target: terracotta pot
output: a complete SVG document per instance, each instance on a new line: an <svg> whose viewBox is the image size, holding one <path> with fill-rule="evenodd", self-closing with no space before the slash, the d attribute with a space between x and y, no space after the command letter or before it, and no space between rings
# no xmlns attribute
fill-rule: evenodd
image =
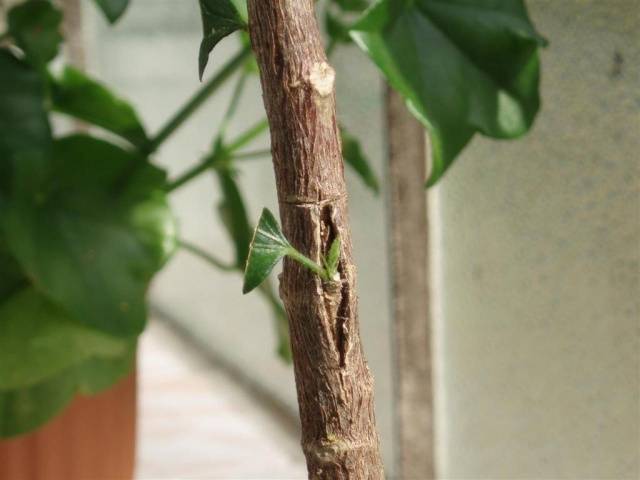
<svg viewBox="0 0 640 480"><path fill-rule="evenodd" d="M57 417L35 432L6 441L0 441L0 480L131 480L133 476L135 456L136 414L136 376L133 372L129 377L121 381L108 391L91 397L78 397Z"/></svg>

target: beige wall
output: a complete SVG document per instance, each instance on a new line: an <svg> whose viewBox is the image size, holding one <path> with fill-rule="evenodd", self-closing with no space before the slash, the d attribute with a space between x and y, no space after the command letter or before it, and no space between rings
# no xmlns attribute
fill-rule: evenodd
<svg viewBox="0 0 640 480"><path fill-rule="evenodd" d="M497 479L636 479L640 477L640 361L639 312L640 286L640 2L633 0L535 0L528 2L539 29L550 39L550 46L543 54L543 110L531 135L521 141L499 143L477 138L430 198L435 221L436 255L438 386L438 456L442 478Z"/></svg>

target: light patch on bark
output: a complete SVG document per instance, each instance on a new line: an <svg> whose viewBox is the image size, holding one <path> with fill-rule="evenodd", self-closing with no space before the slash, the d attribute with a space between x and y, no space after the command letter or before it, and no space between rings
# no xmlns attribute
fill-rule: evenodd
<svg viewBox="0 0 640 480"><path fill-rule="evenodd" d="M330 65L325 62L318 62L313 64L309 77L309 80L313 89L319 96L324 97L328 96L333 92L335 81L335 71Z"/></svg>

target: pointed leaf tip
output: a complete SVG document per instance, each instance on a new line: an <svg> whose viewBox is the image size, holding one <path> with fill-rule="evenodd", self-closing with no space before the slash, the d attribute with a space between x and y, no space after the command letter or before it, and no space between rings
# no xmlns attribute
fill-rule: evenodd
<svg viewBox="0 0 640 480"><path fill-rule="evenodd" d="M257 287L264 281L275 266L285 255L291 251L292 247L284 236L274 215L266 208L264 208L258 224L254 232L250 247L244 275L243 294L248 293Z"/></svg>
<svg viewBox="0 0 640 480"><path fill-rule="evenodd" d="M199 76L201 81L208 61L209 55L218 43L225 37L238 30L246 28L246 23L235 4L230 0L199 0L202 20L203 32L203 36L199 51Z"/></svg>

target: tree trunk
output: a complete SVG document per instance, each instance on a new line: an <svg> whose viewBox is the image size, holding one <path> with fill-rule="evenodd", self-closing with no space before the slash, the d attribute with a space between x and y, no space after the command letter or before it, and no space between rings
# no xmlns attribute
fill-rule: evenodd
<svg viewBox="0 0 640 480"><path fill-rule="evenodd" d="M392 262L395 363L395 401L398 446L397 471L400 478L428 480L435 478L431 342L431 312L429 308L429 240L426 193L424 187L424 180L427 176L426 165L428 154L428 143L424 128L408 110L402 97L389 87L387 93L387 128L389 143L389 163L388 171L390 198L390 222Z"/></svg>
<svg viewBox="0 0 640 480"><path fill-rule="evenodd" d="M270 125L273 159L283 230L292 245L317 263L338 234L341 239L340 282L325 282L300 265L287 259L281 277L280 292L289 318L297 390L302 429L302 445L307 461L309 477L313 479L380 479L384 477L374 416L373 381L364 357L359 335L356 289L356 270L353 262L340 138L336 120L334 84L335 73L327 62L315 16L313 0L249 0L249 21L252 44L260 67L264 101Z"/></svg>

